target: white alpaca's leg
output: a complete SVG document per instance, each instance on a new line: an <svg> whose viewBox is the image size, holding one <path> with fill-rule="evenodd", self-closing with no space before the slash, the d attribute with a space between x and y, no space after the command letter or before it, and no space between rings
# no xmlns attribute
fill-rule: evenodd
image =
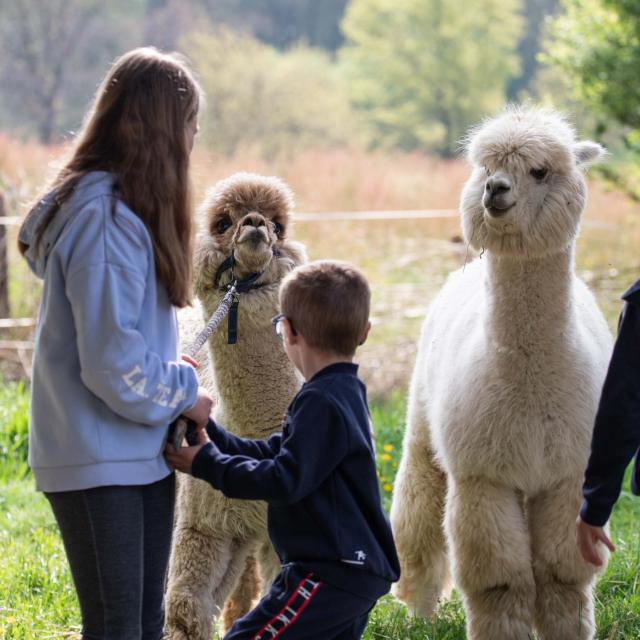
<svg viewBox="0 0 640 640"><path fill-rule="evenodd" d="M534 617L535 587L531 563L530 543L521 500L513 489L495 484L483 478L473 478L457 481L451 479L446 508L446 529L451 547L453 572L456 584L462 593L466 611L468 640L530 640Z"/></svg>
<svg viewBox="0 0 640 640"><path fill-rule="evenodd" d="M223 583L232 562L232 540L227 537L217 538L192 528L178 526L175 530L169 571L166 598L166 640L211 640L213 619L218 614L224 602L224 598L214 597L219 585Z"/></svg>
<svg viewBox="0 0 640 640"><path fill-rule="evenodd" d="M403 454L395 482L391 513L391 523L401 566L401 578L393 587L393 594L405 603L414 614L423 617L430 617L434 614L438 601L449 582L449 570L443 525L446 479L444 472L436 465L429 437L428 425L421 415L414 399L409 410L407 431L403 444Z"/></svg>
<svg viewBox="0 0 640 640"><path fill-rule="evenodd" d="M592 591L596 569L582 559L577 546L575 528L575 522L581 502L580 490L581 478L575 478L563 482L531 499L528 504L528 517L532 543L533 564L537 593L535 611L536 627L541 640L563 640L567 638L586 640L593 638L595 627ZM600 553L605 552L604 546L600 545Z"/></svg>

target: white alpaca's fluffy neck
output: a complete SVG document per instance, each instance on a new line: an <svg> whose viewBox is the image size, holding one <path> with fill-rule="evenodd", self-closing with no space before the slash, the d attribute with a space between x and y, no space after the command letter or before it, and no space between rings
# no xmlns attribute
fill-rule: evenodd
<svg viewBox="0 0 640 640"><path fill-rule="evenodd" d="M572 244L559 252L539 258L503 257L491 254L485 255L485 282L488 310L486 328L495 345L532 353L536 349L548 350L549 346L562 343L572 316L574 245Z"/></svg>

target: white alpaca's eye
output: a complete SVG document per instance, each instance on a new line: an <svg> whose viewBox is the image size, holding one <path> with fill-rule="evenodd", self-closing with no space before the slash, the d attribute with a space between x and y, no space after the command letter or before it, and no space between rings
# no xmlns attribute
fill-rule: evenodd
<svg viewBox="0 0 640 640"><path fill-rule="evenodd" d="M530 175L532 175L536 180L541 181L545 178L548 172L548 169L544 168L532 168L530 171Z"/></svg>
<svg viewBox="0 0 640 640"><path fill-rule="evenodd" d="M484 169L487 176L490 176L491 174L491 173L490 169L486 166L485 165Z"/></svg>

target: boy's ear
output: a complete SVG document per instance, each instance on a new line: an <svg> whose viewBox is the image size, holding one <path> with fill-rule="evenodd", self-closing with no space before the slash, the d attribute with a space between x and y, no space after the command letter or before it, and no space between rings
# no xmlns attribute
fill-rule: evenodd
<svg viewBox="0 0 640 640"><path fill-rule="evenodd" d="M299 335L293 331L292 326L288 318L285 317L283 323L285 339L288 344L297 344Z"/></svg>
<svg viewBox="0 0 640 640"><path fill-rule="evenodd" d="M363 345L366 341L368 337L369 332L371 328L371 323L372 322L368 321L360 341L358 344L359 346Z"/></svg>

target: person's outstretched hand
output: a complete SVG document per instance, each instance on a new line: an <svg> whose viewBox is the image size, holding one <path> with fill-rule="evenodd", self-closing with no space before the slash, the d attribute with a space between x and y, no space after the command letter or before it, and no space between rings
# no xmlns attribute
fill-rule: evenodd
<svg viewBox="0 0 640 640"><path fill-rule="evenodd" d="M191 474L193 460L202 447L210 441L205 428L198 431L198 444L193 446L183 447L178 451L168 442L165 447L164 455L169 465L173 468L185 473Z"/></svg>
<svg viewBox="0 0 640 640"><path fill-rule="evenodd" d="M583 558L587 562L599 566L603 566L603 560L598 553L597 548L597 543L602 542L611 552L615 551L615 546L605 532L603 527L592 526L583 521L579 515L576 521L578 547Z"/></svg>

